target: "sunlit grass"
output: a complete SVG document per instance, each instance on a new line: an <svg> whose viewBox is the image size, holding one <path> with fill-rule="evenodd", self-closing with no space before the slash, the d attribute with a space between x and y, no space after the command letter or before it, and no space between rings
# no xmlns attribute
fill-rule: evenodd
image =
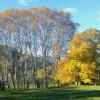
<svg viewBox="0 0 100 100"><path fill-rule="evenodd" d="M4 92L0 92L0 100L100 100L100 86L70 86L66 87L56 88L40 89L22 90L8 90Z"/></svg>

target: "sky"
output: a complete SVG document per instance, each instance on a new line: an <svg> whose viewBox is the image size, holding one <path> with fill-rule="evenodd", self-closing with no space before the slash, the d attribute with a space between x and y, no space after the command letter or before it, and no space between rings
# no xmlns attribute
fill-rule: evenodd
<svg viewBox="0 0 100 100"><path fill-rule="evenodd" d="M53 9L59 9L57 10L61 9L65 11L66 12L70 12L72 16L72 20L75 22L79 23L81 25L78 28L77 32L81 32L87 30L85 29L93 28L100 29L100 0L0 0L0 12L2 12L8 9L15 8L22 9L26 9L38 7L47 7Z"/></svg>

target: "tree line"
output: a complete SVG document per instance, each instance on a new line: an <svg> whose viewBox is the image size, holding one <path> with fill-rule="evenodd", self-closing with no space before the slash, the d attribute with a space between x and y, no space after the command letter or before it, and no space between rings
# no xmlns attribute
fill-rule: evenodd
<svg viewBox="0 0 100 100"><path fill-rule="evenodd" d="M7 83L7 87L10 88L15 88L13 89L22 88L26 89L30 88L47 87L52 83L54 79L54 73L56 69L56 65L61 57L64 57L67 48L67 44L72 38L76 30L76 28L78 24L73 22L71 19L71 15L62 11L59 11L46 8L32 8L34 9L24 10L11 9L4 12L0 13L0 80Z"/></svg>
<svg viewBox="0 0 100 100"><path fill-rule="evenodd" d="M31 8L33 9L23 10L11 9L4 12L0 13L0 80L5 83L7 88L22 89L36 88L52 86L59 85L72 85L77 84L75 85L84 84L100 84L100 31L95 29L91 29L87 30L82 33L76 34L74 33L77 33L77 29L79 24L72 21L70 13L67 13L63 11L46 8Z"/></svg>

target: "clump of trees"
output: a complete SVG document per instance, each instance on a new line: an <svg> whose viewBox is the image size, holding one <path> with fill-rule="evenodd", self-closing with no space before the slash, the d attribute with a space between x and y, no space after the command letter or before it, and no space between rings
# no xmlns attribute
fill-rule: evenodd
<svg viewBox="0 0 100 100"><path fill-rule="evenodd" d="M19 88L23 88L27 89L30 87L34 88L43 87L48 87L49 83L51 83L53 80L54 73L56 68L56 65L61 57L65 55L66 49L68 47L67 43L68 45L69 40L71 40L76 30L76 28L77 24L72 21L69 13L66 13L62 11L53 10L46 8L32 8L34 9L25 10L21 10L13 9L0 13L0 80L6 82L7 82L8 89L9 88L15 88L13 89Z"/></svg>
<svg viewBox="0 0 100 100"><path fill-rule="evenodd" d="M55 76L55 80L59 81L62 84L77 84L75 85L82 84L97 84L99 83L100 85L100 46L99 48L100 42L100 31L99 31L95 29L91 29L89 30L88 30L80 34L75 34L75 35L72 40L71 40L69 44L69 48L66 54L66 58L63 59L59 61L57 70L56 71Z"/></svg>
<svg viewBox="0 0 100 100"><path fill-rule="evenodd" d="M75 34L77 27L78 24L73 22L71 19L71 15L62 11L59 11L46 8L32 8L34 9L25 10L21 10L13 9L0 13L0 79L2 83L6 83L7 88L12 88L17 89L21 88L25 89L32 88L47 87L57 81L60 84L98 84L100 83L100 31L93 29L86 30L86 31L80 34Z"/></svg>

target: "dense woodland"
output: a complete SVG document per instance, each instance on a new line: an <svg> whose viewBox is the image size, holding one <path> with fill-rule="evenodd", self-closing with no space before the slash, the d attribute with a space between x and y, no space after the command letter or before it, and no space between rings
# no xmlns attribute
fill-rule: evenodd
<svg viewBox="0 0 100 100"><path fill-rule="evenodd" d="M0 13L0 80L5 83L5 88L23 89L36 88L53 86L70 85L88 84L95 85L99 85L100 83L100 31L95 29L89 29L81 33L75 34L77 33L77 29L79 25L78 23L72 21L70 13L67 13L63 11L59 10L54 10L46 8L32 8L34 9L24 10L11 9L4 12Z"/></svg>

